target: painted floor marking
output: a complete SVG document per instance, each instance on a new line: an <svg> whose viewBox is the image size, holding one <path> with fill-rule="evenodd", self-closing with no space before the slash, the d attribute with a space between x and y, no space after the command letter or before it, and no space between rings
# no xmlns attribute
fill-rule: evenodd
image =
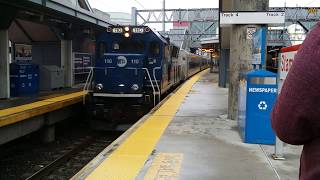
<svg viewBox="0 0 320 180"><path fill-rule="evenodd" d="M158 154L157 154L152 163L145 176L144 175L144 180L178 180L182 162L183 158L183 154L181 153L160 153Z"/></svg>
<svg viewBox="0 0 320 180"><path fill-rule="evenodd" d="M186 83L185 82L182 86L176 93L172 95L168 101L166 102L153 114L138 128L114 151L109 155L107 159L102 162L95 170L88 175L87 180L110 180L114 179L119 180L131 180L135 179L141 169L151 153L154 149L157 143L165 130L173 118L178 109L186 96L193 86L203 74L207 72L206 70L190 78Z"/></svg>
<svg viewBox="0 0 320 180"><path fill-rule="evenodd" d="M13 117L9 118L9 116L13 116L16 115L20 117L27 117L29 118L38 115L42 113L41 110L37 111L35 111L35 109L44 107L43 112L48 112L51 110L44 108L50 105L52 105L59 102L68 101L74 99L79 98L86 94L86 92L83 91L60 96L39 101L28 104L18 106L0 110L0 127L15 123L25 119L27 118L15 118ZM28 113L28 115L23 115L20 113ZM28 111L34 111L32 112L26 112Z"/></svg>

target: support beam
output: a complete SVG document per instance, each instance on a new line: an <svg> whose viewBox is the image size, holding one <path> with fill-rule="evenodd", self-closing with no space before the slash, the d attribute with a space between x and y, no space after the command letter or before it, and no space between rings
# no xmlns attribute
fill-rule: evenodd
<svg viewBox="0 0 320 180"><path fill-rule="evenodd" d="M230 119L236 119L237 115L238 105L239 81L244 78L247 72L252 69L251 61L253 52L252 45L252 40L246 38L246 36L248 25L233 25L231 30L230 41L230 70L229 74L230 80L229 88L228 111L228 115ZM269 0L244 0L240 1L236 0L233 0L233 11L267 11L269 7ZM255 25L249 27L254 27L258 28L261 26Z"/></svg>
<svg viewBox="0 0 320 180"><path fill-rule="evenodd" d="M162 12L163 10L162 14L163 12L162 17L162 30L164 34L166 32L165 27L165 23L166 19L164 18L166 18L165 7L165 0L163 0L163 7Z"/></svg>
<svg viewBox="0 0 320 180"><path fill-rule="evenodd" d="M72 87L73 85L74 78L73 75L73 66L72 49L72 40L61 40L61 66L64 71L65 76L65 87Z"/></svg>
<svg viewBox="0 0 320 180"><path fill-rule="evenodd" d="M18 20L14 20L14 21L16 24L28 39L30 42L34 42L32 38L28 32L26 30L21 24Z"/></svg>
<svg viewBox="0 0 320 180"><path fill-rule="evenodd" d="M8 31L7 29L5 30L0 30L0 80L1 84L0 89L0 99L4 98L5 99L10 97L10 87L9 68L9 38Z"/></svg>
<svg viewBox="0 0 320 180"><path fill-rule="evenodd" d="M136 26L137 24L137 8L136 7L132 7L131 12L131 24Z"/></svg>

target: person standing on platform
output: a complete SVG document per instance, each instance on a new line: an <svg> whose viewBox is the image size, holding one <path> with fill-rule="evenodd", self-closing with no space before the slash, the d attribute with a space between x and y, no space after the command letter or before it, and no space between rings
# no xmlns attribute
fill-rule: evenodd
<svg viewBox="0 0 320 180"><path fill-rule="evenodd" d="M283 141L289 144L298 145L304 145L300 160L300 167L299 180L315 180L320 179L320 21L311 32L310 31L302 45L300 47L295 57L295 59L283 85L283 86L271 113L271 120L272 126L278 137Z"/></svg>

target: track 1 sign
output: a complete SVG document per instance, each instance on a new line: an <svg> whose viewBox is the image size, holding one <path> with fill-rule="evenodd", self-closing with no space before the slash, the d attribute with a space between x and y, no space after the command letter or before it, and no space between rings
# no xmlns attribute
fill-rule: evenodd
<svg viewBox="0 0 320 180"><path fill-rule="evenodd" d="M221 12L220 15L220 25L223 26L231 25L236 24L281 24L285 23L285 12L283 11L276 11L256 12L236 12L232 11L234 12Z"/></svg>

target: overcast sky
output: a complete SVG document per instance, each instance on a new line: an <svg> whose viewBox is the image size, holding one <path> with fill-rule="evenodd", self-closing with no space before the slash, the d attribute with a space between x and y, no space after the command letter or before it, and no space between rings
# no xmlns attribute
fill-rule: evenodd
<svg viewBox="0 0 320 180"><path fill-rule="evenodd" d="M135 6L138 10L145 9L161 9L163 0L88 0L91 6L91 7L107 12L122 12L131 13L131 8ZM219 0L195 0L197 1L191 0L166 0L166 8L189 8L187 9L196 8L218 8L218 4ZM283 7L286 1L286 6L290 7L294 7L298 6L303 7L320 7L320 0L269 0L269 5L272 7ZM148 26L156 30L162 30L162 24L148 24ZM166 30L172 29L172 24L166 24Z"/></svg>
<svg viewBox="0 0 320 180"><path fill-rule="evenodd" d="M162 8L162 0L89 0L91 6L100 10L108 12L126 12L131 13L131 7L137 7L137 9L157 9ZM195 0L197 1L189 0L166 0L166 8L214 8L218 7L218 0ZM270 0L270 6L275 7L280 7L284 6L285 2L286 1L286 5L293 7L297 6L303 7L307 6L312 7L320 7L320 0L274 0Z"/></svg>

